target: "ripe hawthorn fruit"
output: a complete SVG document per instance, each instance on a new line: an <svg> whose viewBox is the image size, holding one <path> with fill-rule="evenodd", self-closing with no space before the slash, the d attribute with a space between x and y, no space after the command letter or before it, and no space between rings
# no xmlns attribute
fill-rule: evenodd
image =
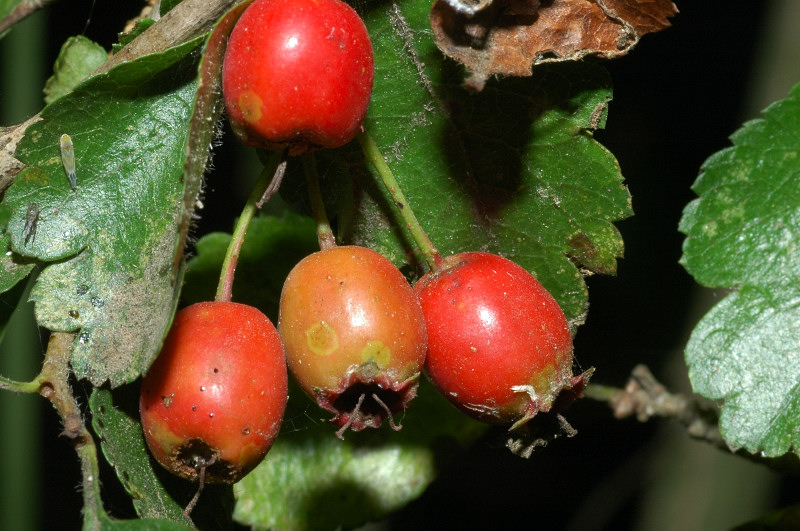
<svg viewBox="0 0 800 531"><path fill-rule="evenodd" d="M353 139L364 120L371 96L374 72L374 59L370 39L363 21L351 7L340 0L255 0L243 13L231 33L224 60L222 77L225 106L234 131L245 145L280 151L288 147L290 155L297 155L312 149L338 147Z"/></svg>
<svg viewBox="0 0 800 531"><path fill-rule="evenodd" d="M423 314L412 288L397 268L387 259L375 251L360 246L341 246L320 251L306 257L295 266L286 279L281 295L278 328L285 346L289 369L305 392L324 409L335 414L331 421L340 427L339 438L349 428L356 432L368 427L378 428L387 416L393 427L392 415L406 408L416 394L427 345Z"/></svg>
<svg viewBox="0 0 800 531"><path fill-rule="evenodd" d="M206 483L235 483L261 462L278 434L287 401L288 376L282 346L276 329L264 314L251 306L230 302L204 302L189 306L178 312L160 353L143 380L140 393L140 414L146 441L155 459L168 470L186 479L196 480L201 469Z"/></svg>
<svg viewBox="0 0 800 531"><path fill-rule="evenodd" d="M567 321L559 305L546 289L526 270L512 261L491 253L467 252L445 258L442 270L424 275L415 286L425 317L428 334L427 373L434 384L452 404L475 419L494 424L511 424L513 428L519 427L538 413L549 411L557 397L565 390L582 391L588 375L572 377L573 345Z"/></svg>

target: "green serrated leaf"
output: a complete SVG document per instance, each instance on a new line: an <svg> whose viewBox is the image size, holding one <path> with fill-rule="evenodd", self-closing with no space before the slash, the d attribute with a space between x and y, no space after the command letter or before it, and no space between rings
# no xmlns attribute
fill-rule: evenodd
<svg viewBox="0 0 800 531"><path fill-rule="evenodd" d="M335 436L335 426L319 420L325 413L309 400L295 384L290 390L290 399L281 433L264 462L235 486L237 502L234 520L261 529L323 530L356 527L368 521L378 519L402 507L422 493L435 476L437 470L486 430L486 426L469 419L446 402L427 382L423 382L417 396L402 421L403 428L397 433L385 426L380 429L348 433L343 442Z"/></svg>
<svg viewBox="0 0 800 531"><path fill-rule="evenodd" d="M277 309L284 280L294 265L307 255L319 249L312 219L288 212L281 217L267 216L257 217L252 220L245 239L237 265L235 282L233 288L233 300L258 307L276 323ZM185 302L194 303L213 299L226 250L232 235L223 233L212 233L201 238L196 245L196 255L187 263L186 284L183 294Z"/></svg>
<svg viewBox="0 0 800 531"><path fill-rule="evenodd" d="M747 123L731 137L733 145L709 157L693 188L699 197L686 206L679 228L686 236L681 263L702 285L738 289L715 306L695 328L686 349L686 359L695 392L712 399L724 400L720 422L722 433L728 444L772 457L800 449L800 367L796 349L800 341L800 295L800 197L800 85L796 85L787 99L777 102L765 110L762 118Z"/></svg>
<svg viewBox="0 0 800 531"><path fill-rule="evenodd" d="M232 488L226 485L208 485L204 488L201 501L192 512L191 521L183 516L183 509L197 491L197 484L188 482L171 475L160 467L148 454L139 418L138 405L138 386L122 386L112 391L105 388L94 389L88 403L92 412L92 425L100 440L104 456L114 468L121 482L132 499L137 514L143 519L165 520L179 525L180 530L192 525L193 521L201 528L222 529L230 527L233 501Z"/></svg>
<svg viewBox="0 0 800 531"><path fill-rule="evenodd" d="M106 50L86 37L81 35L68 38L62 47L54 67L54 73L47 81L44 88L45 97L44 102L49 104L66 94L72 91L74 87L105 62L108 57Z"/></svg>
<svg viewBox="0 0 800 531"><path fill-rule="evenodd" d="M792 90L788 98L774 104L765 110L762 118L747 123L730 138L734 145L711 156L703 165L702 172L692 188L700 197L687 205L679 229L687 236L681 262L700 284L711 287L730 287L790 282L800 277L800 271L795 267L800 257L800 247L795 239L800 221L800 111L800 84Z"/></svg>
<svg viewBox="0 0 800 531"><path fill-rule="evenodd" d="M103 453L107 460L115 469L119 478L132 500L137 513L140 517L170 520L179 523L189 524L192 522L182 516L182 509L170 496L164 488L155 473L152 462L148 456L136 405L137 394L129 390L125 393L103 389L95 389L90 397L89 404L92 414L92 425L100 440ZM114 394L124 397L115 403Z"/></svg>
<svg viewBox="0 0 800 531"><path fill-rule="evenodd" d="M181 274L176 265L184 183L182 177L195 82L198 40L121 65L104 74L96 76L43 110L42 121L30 126L15 155L29 167L18 175L3 201L12 211L7 230L14 253L53 263L44 269L32 294L39 324L55 331L80 332L73 348L72 366L76 375L98 385L108 380L114 386L133 380L146 369L158 351L175 306ZM64 132L72 136L77 172L77 188L71 190L61 159L58 140ZM26 237L27 211L32 201L40 206L35 237Z"/></svg>
<svg viewBox="0 0 800 531"><path fill-rule="evenodd" d="M491 81L481 94L471 95L460 86L461 76L442 58L428 31L429 2L378 5L365 16L376 53L375 87L366 126L381 149L420 222L444 255L476 249L503 254L531 270L556 298L573 324L578 324L585 314L588 295L580 268L612 274L623 248L621 236L611 223L631 215L630 199L614 157L592 138L592 131L602 125L611 92L608 74L595 63L549 65L538 68L532 78ZM414 262L412 241L375 172L365 169L356 147L318 157L324 195L337 200L327 203L342 242L359 244L374 248L402 267Z"/></svg>
<svg viewBox="0 0 800 531"><path fill-rule="evenodd" d="M747 286L731 294L713 308L694 329L686 351L690 381L697 392L709 398L726 400L720 418L721 433L729 444L774 458L800 446L800 358L797 354L800 341L800 289L777 294L772 286L761 288Z"/></svg>

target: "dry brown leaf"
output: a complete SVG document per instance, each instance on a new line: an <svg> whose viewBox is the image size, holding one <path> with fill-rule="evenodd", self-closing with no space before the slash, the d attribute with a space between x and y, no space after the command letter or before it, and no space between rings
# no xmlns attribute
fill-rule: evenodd
<svg viewBox="0 0 800 531"><path fill-rule="evenodd" d="M0 127L0 195L12 184L17 174L24 168L24 164L13 156L18 144L23 137L27 127L41 119L37 114L24 123L7 127Z"/></svg>
<svg viewBox="0 0 800 531"><path fill-rule="evenodd" d="M476 2L472 0L436 0L431 11L430 18L437 46L448 56L464 64L472 73L470 84L478 90L490 75L497 74L520 76L531 76L533 66L542 63L581 59L589 54L611 59L628 53L644 34L660 31L670 25L668 19L679 11L671 0L500 0Z"/></svg>

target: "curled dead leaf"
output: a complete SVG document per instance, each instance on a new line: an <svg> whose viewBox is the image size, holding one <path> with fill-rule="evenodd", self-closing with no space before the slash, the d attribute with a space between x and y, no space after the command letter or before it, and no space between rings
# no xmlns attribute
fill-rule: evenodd
<svg viewBox="0 0 800 531"><path fill-rule="evenodd" d="M677 6L670 0L487 0L478 2L474 0L436 0L429 16L437 45L444 54L464 64L473 75L468 84L479 90L486 79L493 74L531 76L533 66L543 63L577 60L589 55L612 58L627 54L645 34L662 30L670 25L668 18L678 13Z"/></svg>

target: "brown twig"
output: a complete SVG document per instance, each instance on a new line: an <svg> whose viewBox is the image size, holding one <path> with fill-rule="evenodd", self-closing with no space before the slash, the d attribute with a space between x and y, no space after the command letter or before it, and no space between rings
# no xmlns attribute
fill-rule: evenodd
<svg viewBox="0 0 800 531"><path fill-rule="evenodd" d="M0 193L6 190L12 183L17 174L24 168L24 164L14 157L14 153L18 144L23 137L26 130L30 125L42 119L38 114L20 124L0 128Z"/></svg>
<svg viewBox="0 0 800 531"><path fill-rule="evenodd" d="M597 400L608 402L616 418L625 418L635 415L640 422L645 422L654 417L667 417L676 419L687 428L687 432L693 437L707 441L722 449L731 450L720 434L717 409L713 406L702 402L696 397L671 393L657 380L646 366L640 364L633 369L631 376L624 389L594 384L587 386L584 396Z"/></svg>
<svg viewBox="0 0 800 531"><path fill-rule="evenodd" d="M81 461L82 477L82 488L84 500L84 529L100 529L102 521L108 518L102 506L98 476L99 472L96 447L93 438L85 426L80 408L72 393L69 383L69 362L75 335L67 333L53 332L50 337L42 369L36 380L39 384L39 393L50 401L58 412L64 426L63 435L70 439Z"/></svg>
<svg viewBox="0 0 800 531"><path fill-rule="evenodd" d="M637 419L642 423L654 417L664 417L676 419L685 427L688 434L694 438L710 443L720 449L784 472L800 475L800 462L795 454L790 452L780 457L772 458L764 457L729 445L722 436L719 426L719 410L716 406L697 397L670 393L653 375L645 365L637 365L633 370L630 378L624 389L591 383L584 392L585 397L607 402L616 418L626 418L635 414Z"/></svg>

